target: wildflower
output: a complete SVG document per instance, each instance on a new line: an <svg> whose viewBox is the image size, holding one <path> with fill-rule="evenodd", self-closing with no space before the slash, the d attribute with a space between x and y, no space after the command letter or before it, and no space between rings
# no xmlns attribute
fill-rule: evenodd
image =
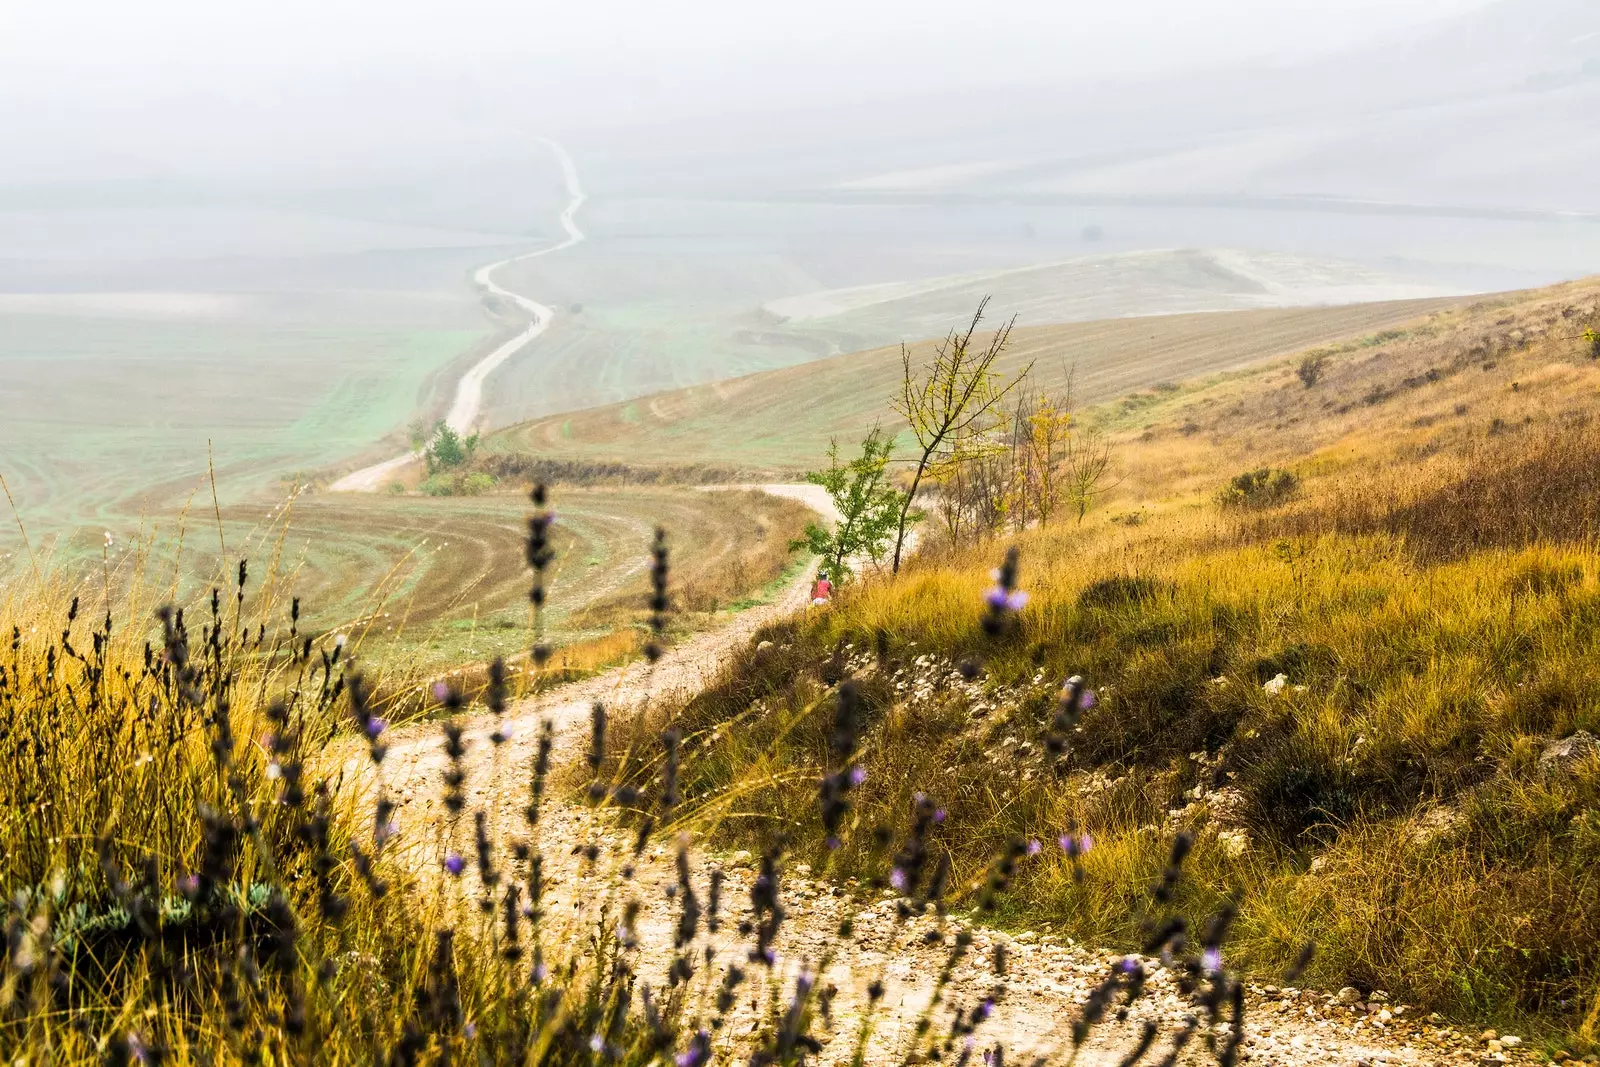
<svg viewBox="0 0 1600 1067"><path fill-rule="evenodd" d="M865 768L858 765L850 770L850 781L852 786L860 786L867 780L868 774Z"/></svg>
<svg viewBox="0 0 1600 1067"><path fill-rule="evenodd" d="M702 1067L710 1058L710 1044L709 1035L706 1030L701 1029L695 1035L691 1042L690 1047L675 1057L676 1067Z"/></svg>
<svg viewBox="0 0 1600 1067"><path fill-rule="evenodd" d="M661 641L667 627L667 613L670 603L668 596L669 554L665 529L658 527L655 532L650 569L652 593L649 603L651 613L649 620L651 636L645 647L646 658L652 664L658 661L664 651Z"/></svg>
<svg viewBox="0 0 1600 1067"><path fill-rule="evenodd" d="M449 687L444 681L435 682L432 688L432 693L435 699L441 702L445 701L449 695Z"/></svg>
<svg viewBox="0 0 1600 1067"><path fill-rule="evenodd" d="M1027 847L1027 854L1030 856L1037 856L1042 850L1041 843L1035 839L1029 841Z"/></svg>
<svg viewBox="0 0 1600 1067"><path fill-rule="evenodd" d="M897 867L892 870L890 877L890 883L892 887L898 891L905 891L907 884L907 879L906 872L901 868Z"/></svg>
<svg viewBox="0 0 1600 1067"><path fill-rule="evenodd" d="M462 874L465 864L462 856L458 853L452 851L447 856L444 862L444 866L447 872L454 877L458 877Z"/></svg>
<svg viewBox="0 0 1600 1067"><path fill-rule="evenodd" d="M1303 974L1315 955L1315 943L1308 941L1301 950L1295 962L1284 976L1285 984L1292 984Z"/></svg>
<svg viewBox="0 0 1600 1067"><path fill-rule="evenodd" d="M1086 833L1079 837L1069 834L1064 834L1058 838L1058 844L1073 860L1091 850L1093 844L1092 836Z"/></svg>
<svg viewBox="0 0 1600 1067"><path fill-rule="evenodd" d="M1220 947L1209 947L1202 952L1202 965L1206 973L1212 975L1220 974L1222 970L1222 959Z"/></svg>
<svg viewBox="0 0 1600 1067"><path fill-rule="evenodd" d="M1008 549L1002 566L993 572L994 586L984 595L987 610L982 621L985 632L992 637L999 637L1013 622L1012 617L1026 605L1028 596L1017 589L1017 574L1019 562L1019 551L1013 546Z"/></svg>
<svg viewBox="0 0 1600 1067"><path fill-rule="evenodd" d="M463 1028L463 1034L469 1040L475 1038L477 1034L477 1028L475 1023L468 1021Z"/></svg>
<svg viewBox="0 0 1600 1067"><path fill-rule="evenodd" d="M373 717L368 720L367 729L368 737L375 739L386 729L387 725L386 721L379 717Z"/></svg>

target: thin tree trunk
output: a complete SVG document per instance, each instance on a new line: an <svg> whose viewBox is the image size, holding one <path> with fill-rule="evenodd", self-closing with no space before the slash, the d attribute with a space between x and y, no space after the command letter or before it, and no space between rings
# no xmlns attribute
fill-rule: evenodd
<svg viewBox="0 0 1600 1067"><path fill-rule="evenodd" d="M908 514L928 462L929 453L925 452L920 460L910 488L903 503L898 522L895 550L892 569L892 573L897 575L900 568Z"/></svg>

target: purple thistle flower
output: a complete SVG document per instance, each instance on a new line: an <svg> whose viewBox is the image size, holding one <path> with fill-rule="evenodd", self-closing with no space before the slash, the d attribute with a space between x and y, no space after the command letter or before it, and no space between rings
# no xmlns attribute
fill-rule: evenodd
<svg viewBox="0 0 1600 1067"><path fill-rule="evenodd" d="M368 719L366 729L369 737L375 739L387 728L387 721L380 717L374 716Z"/></svg>
<svg viewBox="0 0 1600 1067"><path fill-rule="evenodd" d="M1084 833L1079 840L1078 844L1080 853L1087 853L1093 848L1093 841L1092 836L1088 833Z"/></svg>
<svg viewBox="0 0 1600 1067"><path fill-rule="evenodd" d="M589 1046L592 1052L599 1053L605 1048L605 1041L602 1034L596 1032L590 1037Z"/></svg>
<svg viewBox="0 0 1600 1067"><path fill-rule="evenodd" d="M892 887L898 891L904 891L907 884L907 879L906 872L901 868L897 867L892 870L890 877L890 883Z"/></svg>
<svg viewBox="0 0 1600 1067"><path fill-rule="evenodd" d="M994 1006L994 1002L992 998L987 998L980 1004L978 1015L980 1021L987 1020L992 1013Z"/></svg>
<svg viewBox="0 0 1600 1067"><path fill-rule="evenodd" d="M1208 974L1220 974L1222 970L1222 956L1219 948L1206 948L1202 954L1202 965Z"/></svg>
<svg viewBox="0 0 1600 1067"><path fill-rule="evenodd" d="M1058 839L1058 844L1065 853L1072 859L1076 859L1080 852L1080 848L1078 840L1069 834L1063 834Z"/></svg>
<svg viewBox="0 0 1600 1067"><path fill-rule="evenodd" d="M830 837L826 839L826 847L831 851L839 849L842 845L841 840L837 837Z"/></svg>
<svg viewBox="0 0 1600 1067"><path fill-rule="evenodd" d="M1081 710L1087 710L1094 707L1097 702L1097 697L1094 690L1085 688L1081 694L1079 704Z"/></svg>
<svg viewBox="0 0 1600 1067"><path fill-rule="evenodd" d="M868 774L864 767L857 765L851 769L849 776L849 780L852 786L860 786L867 780Z"/></svg>
<svg viewBox="0 0 1600 1067"><path fill-rule="evenodd" d="M543 963L538 963L533 970L533 980L537 983L541 983L547 979L549 971L547 966Z"/></svg>
<svg viewBox="0 0 1600 1067"><path fill-rule="evenodd" d="M432 688L432 693L435 699L441 702L445 701L449 694L449 687L445 682L439 681L434 684Z"/></svg>
<svg viewBox="0 0 1600 1067"><path fill-rule="evenodd" d="M192 895L198 891L199 885L199 876L191 873L182 877L178 881L178 887L181 893L186 896Z"/></svg>
<svg viewBox="0 0 1600 1067"><path fill-rule="evenodd" d="M935 824L943 824L947 817L947 812L942 808L936 810L933 817Z"/></svg>
<svg viewBox="0 0 1600 1067"><path fill-rule="evenodd" d="M1009 605L1009 593L1002 587L997 585L989 589L984 595L984 601L991 608L997 610L1005 610Z"/></svg>
<svg viewBox="0 0 1600 1067"><path fill-rule="evenodd" d="M468 1021L463 1028L463 1033L466 1038L471 1039L476 1037L477 1033L477 1028L475 1023Z"/></svg>
<svg viewBox="0 0 1600 1067"><path fill-rule="evenodd" d="M1006 597L1004 606L1009 610L1015 612L1019 612L1025 607L1029 600L1029 595L1026 591L1018 590L1014 590Z"/></svg>
<svg viewBox="0 0 1600 1067"><path fill-rule="evenodd" d="M1042 848L1041 843L1036 839L1029 841L1027 847L1027 854L1030 856L1036 856L1041 852Z"/></svg>
<svg viewBox="0 0 1600 1067"><path fill-rule="evenodd" d="M710 1044L709 1033L703 1029L698 1031L692 1040L689 1048L675 1057L676 1067L700 1067L708 1061L710 1056Z"/></svg>
<svg viewBox="0 0 1600 1067"><path fill-rule="evenodd" d="M1130 956L1123 959L1119 965L1119 969L1125 974L1131 974L1139 967L1139 961L1134 957Z"/></svg>
<svg viewBox="0 0 1600 1067"><path fill-rule="evenodd" d="M448 873L455 877L459 877L462 873L464 869L464 861L460 854L455 852L449 853L444 862L444 866Z"/></svg>

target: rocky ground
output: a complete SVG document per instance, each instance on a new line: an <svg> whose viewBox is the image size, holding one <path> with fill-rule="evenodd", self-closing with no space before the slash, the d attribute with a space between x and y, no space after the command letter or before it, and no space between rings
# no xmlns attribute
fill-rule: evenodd
<svg viewBox="0 0 1600 1067"><path fill-rule="evenodd" d="M690 982L702 1005L709 1004L726 964L736 962L753 972L717 1045L724 1058L747 1047L772 998L788 999L800 974L815 975L818 989L830 990L830 1011L813 1032L823 1044L820 1063L849 1062L868 1016L867 1062L898 1062L949 1035L952 1012L993 1004L970 1041L971 1060L1000 1046L1013 1063L1069 1063L1072 1027L1090 993L1123 958L1040 931L1004 932L973 921L970 915L900 917L889 891L814 878L805 864L783 872L781 887L785 918L771 971L744 960L748 942L736 930L749 913L755 859L741 853L725 857L694 856L690 871L703 904L711 867L725 874L723 934L696 946L697 965L708 947L715 956ZM525 701L497 725L488 714L465 720L467 811L485 810L502 841L527 833L521 820L540 726L548 720L556 731L556 761L578 759L586 744L590 706L598 698L616 715L634 714L651 702L681 700L707 682L723 656L769 620L803 605L804 582L778 603L740 614L724 629L698 636L650 667L635 665ZM1249 984L1240 1060L1264 1065L1487 1064L1533 1060L1535 1052L1515 1035L1461 1029L1376 992L1366 998L1353 988L1330 992ZM673 848L655 845L635 860L630 836L583 806L548 801L537 833L549 870L552 923L580 931L616 921L627 898L639 900L640 976L660 988L679 908ZM471 817L452 829L442 803L445 760L439 723L421 723L394 732L382 772L384 788L397 800L407 863L466 899L476 892L471 870L453 884L442 872L448 852L471 853ZM1157 958L1142 960L1150 976L1147 992L1124 1013L1097 1026L1075 1061L1107 1065L1125 1062L1149 1021L1159 1034L1143 1063L1161 1063L1197 1009L1179 990L1177 975ZM1204 1025L1173 1063L1204 1062L1212 1058ZM345 773L371 790L377 783L362 754L351 751ZM943 665L923 664L902 679L908 697ZM938 981L962 935L971 937L941 989ZM936 988L941 1002L924 1037L917 1030ZM496 725L511 736L503 745L489 743ZM953 1061L969 1043L960 1037L947 1055ZM997 948L1006 958L1004 973L996 973ZM884 991L875 1008L869 991L876 985ZM854 932L841 939L840 924L848 921ZM590 843L598 848L593 860L581 853ZM1226 1041L1226 1023L1212 1037ZM632 879L619 871L635 864Z"/></svg>

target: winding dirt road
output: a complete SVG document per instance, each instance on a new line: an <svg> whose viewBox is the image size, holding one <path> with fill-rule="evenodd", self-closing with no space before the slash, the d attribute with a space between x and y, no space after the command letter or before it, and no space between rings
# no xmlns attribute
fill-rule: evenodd
<svg viewBox="0 0 1600 1067"><path fill-rule="evenodd" d="M457 383L453 400L444 421L453 430L466 435L474 428L482 408L485 383L493 372L547 330L555 314L553 308L506 289L494 281L494 272L511 264L556 253L581 243L586 236L576 223L576 215L586 199L575 164L563 146L553 140L541 139L550 147L562 169L569 201L559 217L566 238L556 244L485 265L473 273L474 281L487 297L512 304L531 316L526 326L471 367ZM389 482L397 471L415 459L413 454L407 453L357 470L338 479L329 488L336 492L375 492Z"/></svg>

